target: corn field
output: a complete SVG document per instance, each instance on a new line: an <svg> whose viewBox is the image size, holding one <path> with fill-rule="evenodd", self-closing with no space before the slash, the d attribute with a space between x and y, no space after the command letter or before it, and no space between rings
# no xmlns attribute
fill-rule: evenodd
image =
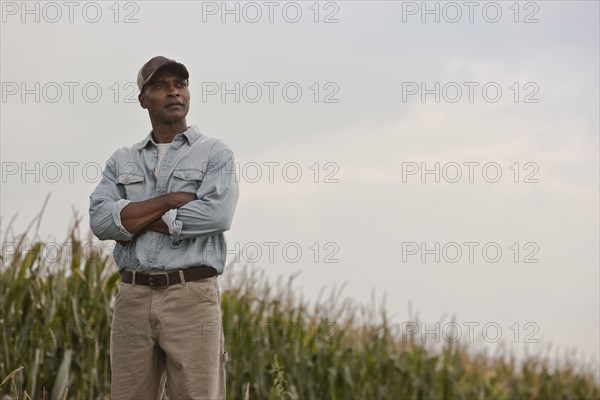
<svg viewBox="0 0 600 400"><path fill-rule="evenodd" d="M259 270L228 265L221 280L222 309L227 349L230 355L227 368L227 393L231 399L599 399L600 394L596 372L587 367L568 362L558 367L538 358L528 358L519 363L512 357L494 357L483 354L473 354L464 346L446 342L441 350L427 348L417 340L401 340L382 311L377 323L371 316L373 311L344 300L335 289L327 299L314 301L311 306L294 292L293 278L270 283ZM84 246L74 228L69 239L69 253L49 260L46 243L39 241L29 246L21 246L26 241L25 234L13 241L4 240L3 249L10 243L10 257L3 251L1 275L0 354L0 399L107 399L110 395L110 328L113 301L119 276L111 257L107 252Z"/></svg>

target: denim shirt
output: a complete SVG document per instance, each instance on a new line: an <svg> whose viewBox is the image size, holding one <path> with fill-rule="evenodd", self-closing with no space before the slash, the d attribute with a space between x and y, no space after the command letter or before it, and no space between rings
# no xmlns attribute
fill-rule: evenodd
<svg viewBox="0 0 600 400"><path fill-rule="evenodd" d="M230 228L239 195L239 187L235 169L233 153L223 141L203 135L194 125L184 132L175 136L156 175L154 171L158 163L158 149L150 134L142 141L132 146L118 149L107 162L100 182L90 197L90 226L94 234L101 240L113 240L126 242L125 246L117 242L113 255L121 271L126 268L142 272L170 270L202 265L212 266L220 275L223 271L227 252L224 232ZM184 192L195 193L197 198L178 209L168 210L162 218L169 228L170 235L148 230L135 237L123 227L120 216L121 210L132 201L142 201L170 192Z"/></svg>

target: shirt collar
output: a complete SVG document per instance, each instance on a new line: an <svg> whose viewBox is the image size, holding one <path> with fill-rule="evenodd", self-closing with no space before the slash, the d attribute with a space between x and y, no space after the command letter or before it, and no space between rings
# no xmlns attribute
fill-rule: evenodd
<svg viewBox="0 0 600 400"><path fill-rule="evenodd" d="M172 142L173 147L177 149L187 140L188 144L191 146L202 134L197 127L195 125L187 127L187 130L182 133L175 136ZM152 138L152 130L141 142L140 142L135 145L137 149L141 151L143 149L150 143L156 144Z"/></svg>

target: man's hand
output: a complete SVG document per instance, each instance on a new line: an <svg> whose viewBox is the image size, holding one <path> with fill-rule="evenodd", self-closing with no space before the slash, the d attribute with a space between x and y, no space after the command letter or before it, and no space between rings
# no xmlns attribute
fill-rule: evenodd
<svg viewBox="0 0 600 400"><path fill-rule="evenodd" d="M192 201L198 199L194 193L178 192L171 192L148 200L137 202L132 202L125 206L121 212L121 221L126 230L135 236L149 229L168 234L169 232L168 228L161 219L162 215L169 210L175 208L179 208Z"/></svg>

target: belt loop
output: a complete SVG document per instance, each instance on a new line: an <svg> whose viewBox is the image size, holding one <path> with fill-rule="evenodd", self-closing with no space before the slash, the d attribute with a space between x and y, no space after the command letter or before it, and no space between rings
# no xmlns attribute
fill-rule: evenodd
<svg viewBox="0 0 600 400"><path fill-rule="evenodd" d="M135 287L136 285L136 270L133 270L132 275L132 287Z"/></svg>
<svg viewBox="0 0 600 400"><path fill-rule="evenodd" d="M179 269L178 272L179 270L180 281L181 285L185 285L186 282L185 279L183 271L183 269Z"/></svg>

